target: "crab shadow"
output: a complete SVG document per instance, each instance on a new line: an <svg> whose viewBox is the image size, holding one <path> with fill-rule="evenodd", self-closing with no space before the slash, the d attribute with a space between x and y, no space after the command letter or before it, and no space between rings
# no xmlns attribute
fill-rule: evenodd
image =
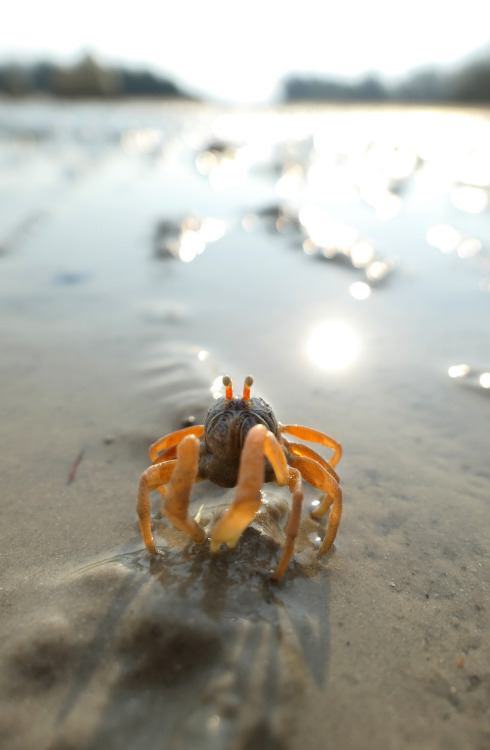
<svg viewBox="0 0 490 750"><path fill-rule="evenodd" d="M243 747L288 748L295 723L311 689L315 693L325 687L329 658L329 572L327 563L312 565L314 550L301 551L279 582L272 581L269 574L280 553L280 544L260 526L248 528L236 548L211 555L208 546L189 543L165 547L159 555L151 558L146 551L126 552L98 565L96 578L101 586L106 575L117 569L118 583L106 612L87 646L87 655L58 716L59 742L51 745L54 750L63 747L62 737L83 706L85 693L103 682L104 708L94 725L89 747L139 747L196 748L239 748ZM101 664L118 664L112 680L103 675Z"/></svg>

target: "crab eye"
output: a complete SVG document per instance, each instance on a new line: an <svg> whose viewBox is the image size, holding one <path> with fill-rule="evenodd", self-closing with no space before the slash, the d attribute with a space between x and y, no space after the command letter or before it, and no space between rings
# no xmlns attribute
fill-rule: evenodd
<svg viewBox="0 0 490 750"><path fill-rule="evenodd" d="M250 398L250 390L252 385L254 381L252 376L248 375L245 379L244 383L243 394L243 399L245 400L249 400Z"/></svg>
<svg viewBox="0 0 490 750"><path fill-rule="evenodd" d="M225 387L225 394L226 400L230 401L233 397L233 391L232 382L231 378L227 375L225 375L222 379L223 384Z"/></svg>

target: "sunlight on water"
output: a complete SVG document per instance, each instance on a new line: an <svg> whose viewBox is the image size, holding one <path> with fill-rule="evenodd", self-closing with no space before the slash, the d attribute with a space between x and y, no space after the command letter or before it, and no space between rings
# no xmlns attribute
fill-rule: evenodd
<svg viewBox="0 0 490 750"><path fill-rule="evenodd" d="M384 221L395 217L402 207L402 199L397 195L391 192L387 191L380 194L375 194L370 197L366 194L363 196L367 203L370 203L375 209L377 218Z"/></svg>
<svg viewBox="0 0 490 750"><path fill-rule="evenodd" d="M486 389L490 389L490 372L485 372L483 373L482 373L479 379L479 380L481 387L485 388Z"/></svg>
<svg viewBox="0 0 490 750"><path fill-rule="evenodd" d="M461 241L459 245L457 250L458 254L461 258L470 258L474 256L482 250L482 242L475 238L469 238Z"/></svg>
<svg viewBox="0 0 490 750"><path fill-rule="evenodd" d="M444 253L450 253L456 249L461 239L460 233L454 228L448 225L439 225L431 227L427 232L426 239L429 244L437 248Z"/></svg>
<svg viewBox="0 0 490 750"><path fill-rule="evenodd" d="M300 210L299 217L301 223L308 233L311 240L319 247L323 249L323 253L327 256L336 252L345 252L355 243L358 238L358 234L357 230L339 221L333 219L323 210L315 206L306 205Z"/></svg>
<svg viewBox="0 0 490 750"><path fill-rule="evenodd" d="M225 391L224 386L222 380L224 375L220 375L214 379L211 385L210 390L213 398L217 400L225 395Z"/></svg>
<svg viewBox="0 0 490 750"><path fill-rule="evenodd" d="M446 225L437 225L429 229L426 234L426 239L429 245L435 247L445 254L448 254L456 251L458 256L463 259L472 258L482 251L483 245L481 241L474 237L466 236L452 226Z"/></svg>
<svg viewBox="0 0 490 750"><path fill-rule="evenodd" d="M154 128L147 127L125 131L121 137L121 146L124 152L131 156L140 155L153 152L161 146L163 141L163 136L162 132Z"/></svg>
<svg viewBox="0 0 490 750"><path fill-rule="evenodd" d="M314 331L307 342L306 351L310 360L322 369L332 371L345 369L355 361L358 355L360 347L358 337L350 326L345 321L325 321Z"/></svg>
<svg viewBox="0 0 490 750"><path fill-rule="evenodd" d="M477 389L482 388L487 391L490 390L490 372L487 370L483 370L471 367L465 363L460 363L462 364L453 365L448 368L448 373L449 377L462 381L464 384Z"/></svg>
<svg viewBox="0 0 490 750"><path fill-rule="evenodd" d="M205 243L214 242L218 240L224 235L226 228L226 223L222 220L216 219L208 216L203 222L199 232Z"/></svg>
<svg viewBox="0 0 490 750"><path fill-rule="evenodd" d="M353 298L359 300L364 300L368 298L371 294L371 287L365 282L355 282L349 286L349 292Z"/></svg>
<svg viewBox="0 0 490 750"><path fill-rule="evenodd" d="M351 262L355 268L361 268L367 266L374 258L375 252L371 243L364 241L357 241L352 247L350 251Z"/></svg>
<svg viewBox="0 0 490 750"><path fill-rule="evenodd" d="M244 185L247 181L251 169L262 160L267 157L263 144L250 142L250 137L246 145L237 145L233 142L227 141L221 141L212 142L197 154L195 161L197 171L208 178L210 186L217 191L228 187Z"/></svg>
<svg viewBox="0 0 490 750"><path fill-rule="evenodd" d="M203 220L191 215L176 221L165 220L157 225L155 236L155 255L160 258L175 257L186 263L191 262L206 249L207 245L220 239L226 231L226 225L224 221L209 217Z"/></svg>
<svg viewBox="0 0 490 750"><path fill-rule="evenodd" d="M451 193L451 199L454 205L458 208L469 213L480 213L487 207L489 200L489 195L488 191L482 188L466 185L454 187Z"/></svg>
<svg viewBox="0 0 490 750"><path fill-rule="evenodd" d="M375 260L367 265L366 270L366 275L369 281L374 282L378 282L385 278L391 269L391 264L386 261Z"/></svg>
<svg viewBox="0 0 490 750"><path fill-rule="evenodd" d="M463 363L457 365L453 365L449 367L448 372L449 377L454 378L463 377L467 375L470 369L468 365Z"/></svg>
<svg viewBox="0 0 490 750"><path fill-rule="evenodd" d="M305 178L305 171L301 164L295 163L287 164L283 169L282 174L276 183L276 191L279 196L283 198L289 198L295 196L298 190L302 188Z"/></svg>
<svg viewBox="0 0 490 750"><path fill-rule="evenodd" d="M180 259L184 262L190 262L194 260L196 256L202 253L205 248L205 240L196 232L192 231L188 231L182 234L180 246L178 253Z"/></svg>

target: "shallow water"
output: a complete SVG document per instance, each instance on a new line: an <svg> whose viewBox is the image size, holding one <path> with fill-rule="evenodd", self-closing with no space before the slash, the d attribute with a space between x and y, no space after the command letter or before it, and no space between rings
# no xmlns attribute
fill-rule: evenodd
<svg viewBox="0 0 490 750"><path fill-rule="evenodd" d="M189 105L25 103L0 108L0 290L2 482L2 748L160 748L318 747L328 737L340 747L485 747L490 744L488 631L490 338L488 322L490 298L490 122L485 111L317 108L246 112ZM315 551L325 528L307 517L315 493L307 488L304 518L294 560L278 585L268 579L280 549L287 494L268 484L264 511L233 551L211 555L158 521L155 540L166 553L156 562L145 553L136 522L135 499L149 444L165 433L203 418L225 372L240 386L247 373L255 375L254 391L272 403L279 421L305 424L333 435L345 447L340 469L345 508L333 554L319 560ZM195 505L213 516L232 496L206 483L195 487Z"/></svg>

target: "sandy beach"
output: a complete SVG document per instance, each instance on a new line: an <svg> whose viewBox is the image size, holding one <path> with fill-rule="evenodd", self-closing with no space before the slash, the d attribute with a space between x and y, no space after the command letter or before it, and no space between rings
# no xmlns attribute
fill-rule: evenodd
<svg viewBox="0 0 490 750"><path fill-rule="evenodd" d="M213 108L195 104L8 102L0 102L0 412L1 537L0 744L3 750L215 750L336 748L340 750L485 750L490 748L489 462L490 358L490 121L487 111L303 107L250 111ZM316 554L328 522L309 517L318 493L306 485L302 524L293 561L279 582L269 580L279 557L289 510L288 491L265 484L262 509L235 548L211 554L208 543L196 545L162 518L155 520L154 536L161 554L151 559L142 541L135 509L139 478L149 464L148 447L163 434L203 421L226 373L240 389L246 374L254 375L253 392L271 403L279 422L303 424L332 435L345 449L338 469L345 507L333 552L321 558ZM195 488L192 506L209 529L234 495L206 481Z"/></svg>

